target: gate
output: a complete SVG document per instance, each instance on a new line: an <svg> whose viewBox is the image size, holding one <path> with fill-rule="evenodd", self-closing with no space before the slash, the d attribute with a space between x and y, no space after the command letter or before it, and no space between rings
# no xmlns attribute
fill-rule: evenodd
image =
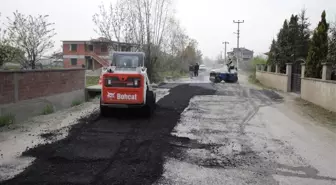
<svg viewBox="0 0 336 185"><path fill-rule="evenodd" d="M293 63L292 67L291 82L291 91L296 93L300 93L301 89L301 64L302 60L297 60Z"/></svg>

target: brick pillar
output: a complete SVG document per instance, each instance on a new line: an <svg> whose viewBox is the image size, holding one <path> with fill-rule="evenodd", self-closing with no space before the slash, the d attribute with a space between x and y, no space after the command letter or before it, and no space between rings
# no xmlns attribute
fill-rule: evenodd
<svg viewBox="0 0 336 185"><path fill-rule="evenodd" d="M272 65L267 65L267 72L271 72L271 69Z"/></svg>
<svg viewBox="0 0 336 185"><path fill-rule="evenodd" d="M276 64L275 68L276 67L275 71L276 73L280 73L280 68L279 64Z"/></svg>
<svg viewBox="0 0 336 185"><path fill-rule="evenodd" d="M330 80L331 78L331 71L332 73L331 63L322 63L323 66L322 71L322 80Z"/></svg>
<svg viewBox="0 0 336 185"><path fill-rule="evenodd" d="M301 78L305 78L305 66L306 68L305 64L306 63L301 63Z"/></svg>
<svg viewBox="0 0 336 185"><path fill-rule="evenodd" d="M291 83L292 69L292 63L286 63L286 74L288 78L287 79L287 88L286 92L290 92L291 90Z"/></svg>

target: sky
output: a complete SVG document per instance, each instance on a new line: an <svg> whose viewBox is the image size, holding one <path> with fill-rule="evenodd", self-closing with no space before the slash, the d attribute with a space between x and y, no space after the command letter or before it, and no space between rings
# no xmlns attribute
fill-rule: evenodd
<svg viewBox="0 0 336 185"><path fill-rule="evenodd" d="M236 37L237 25L233 23L233 20L245 20L241 25L240 46L252 50L257 54L263 53L268 51L272 39L275 38L285 19L289 19L290 15L299 13L302 8L307 9L307 15L311 24L311 28L315 28L318 23L322 11L326 10L328 21L336 21L336 0L229 0L175 0L174 4L177 18L190 37L196 39L204 56L215 58L224 50L224 46L221 42L228 41L227 49L228 51L237 46L237 41ZM98 36L93 29L92 15L98 11L98 6L102 3L114 2L116 0L1 0L0 13L1 11L1 22L5 22L7 16L11 16L13 12L17 10L22 13L31 15L46 14L50 15L49 20L55 23L55 27L57 34L54 38L56 47L55 49L60 49L62 40L88 40Z"/></svg>

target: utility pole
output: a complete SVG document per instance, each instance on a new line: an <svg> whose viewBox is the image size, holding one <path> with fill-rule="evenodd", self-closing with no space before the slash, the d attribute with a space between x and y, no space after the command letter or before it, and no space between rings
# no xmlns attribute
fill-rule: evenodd
<svg viewBox="0 0 336 185"><path fill-rule="evenodd" d="M238 25L238 29L236 35L237 33L237 49L240 54L239 42L240 34L240 24L245 22L243 21L245 20L240 21L240 20L237 21L233 20L233 23L237 23ZM238 54L236 55L237 65L237 69L239 69L239 63Z"/></svg>
<svg viewBox="0 0 336 185"><path fill-rule="evenodd" d="M227 61L227 44L229 44L229 42L225 41L221 43L225 45L224 56L225 56L224 59L225 57L224 61L224 65Z"/></svg>

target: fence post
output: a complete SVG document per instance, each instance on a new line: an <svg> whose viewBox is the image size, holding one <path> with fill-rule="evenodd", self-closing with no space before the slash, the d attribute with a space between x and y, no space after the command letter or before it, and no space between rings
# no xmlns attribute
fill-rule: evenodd
<svg viewBox="0 0 336 185"><path fill-rule="evenodd" d="M267 65L267 72L271 72L272 65Z"/></svg>
<svg viewBox="0 0 336 185"><path fill-rule="evenodd" d="M259 64L256 64L256 71L259 71Z"/></svg>
<svg viewBox="0 0 336 185"><path fill-rule="evenodd" d="M331 67L331 63L322 63L323 66L322 71L322 80L331 80L331 71L332 73Z"/></svg>
<svg viewBox="0 0 336 185"><path fill-rule="evenodd" d="M280 68L279 64L276 64L275 68L276 67L275 71L276 73L280 73Z"/></svg>
<svg viewBox="0 0 336 185"><path fill-rule="evenodd" d="M292 81L291 83L292 69L292 63L286 63L286 68L287 82L287 88L286 92L290 92L291 90L291 85Z"/></svg>
<svg viewBox="0 0 336 185"><path fill-rule="evenodd" d="M301 78L305 78L305 70L306 64L305 63L301 63Z"/></svg>

